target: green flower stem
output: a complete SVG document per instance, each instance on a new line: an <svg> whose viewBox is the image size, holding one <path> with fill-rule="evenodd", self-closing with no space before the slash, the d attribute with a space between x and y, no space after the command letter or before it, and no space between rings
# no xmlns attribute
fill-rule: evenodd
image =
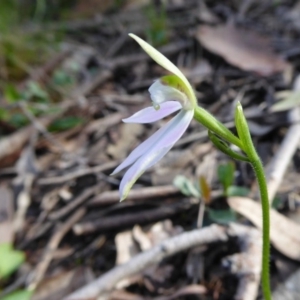
<svg viewBox="0 0 300 300"><path fill-rule="evenodd" d="M265 300L271 300L270 277L269 263L270 259L270 212L268 192L267 187L266 180L262 163L257 154L255 160L252 159L250 162L254 170L258 183L261 197L262 215L263 216L262 221L263 240L262 259L262 285L263 293Z"/></svg>
<svg viewBox="0 0 300 300"><path fill-rule="evenodd" d="M263 238L262 261L262 285L263 293L265 300L271 300L270 277L269 265L270 257L270 213L269 200L266 180L262 163L259 157L253 144L249 128L240 103L238 103L236 107L235 116L235 122L237 131L240 139L244 146L244 150L247 155L254 170L258 183L261 197L262 213L262 221L263 229L262 227Z"/></svg>
<svg viewBox="0 0 300 300"><path fill-rule="evenodd" d="M269 200L266 180L262 163L253 144L249 128L240 103L238 103L236 107L235 116L235 121L238 137L236 136L221 123L205 110L200 107L195 108L194 119L209 129L209 137L217 148L231 157L235 159L247 161L251 164L254 170L260 190L262 210L262 224L263 226L262 231L263 235L262 264L262 287L264 298L266 300L271 300L270 277L269 263L270 259L270 213ZM239 147L247 155L247 159L240 155L232 152L232 151L226 144L219 140L217 136Z"/></svg>
<svg viewBox="0 0 300 300"><path fill-rule="evenodd" d="M243 144L240 139L236 136L226 127L207 111L206 110L202 108L197 106L194 111L194 119L195 119L205 127L227 141L237 146L242 150L244 150Z"/></svg>

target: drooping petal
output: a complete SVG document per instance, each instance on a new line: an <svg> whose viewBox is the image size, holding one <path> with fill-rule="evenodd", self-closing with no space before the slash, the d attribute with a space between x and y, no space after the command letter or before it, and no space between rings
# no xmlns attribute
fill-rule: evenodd
<svg viewBox="0 0 300 300"><path fill-rule="evenodd" d="M136 40L136 41L152 59L160 65L167 70L180 78L185 85L188 91L189 95L188 95L190 99L193 103L194 105L198 104L193 90L189 82L182 72L168 59L162 54L146 42L137 36L133 34L129 34L129 36Z"/></svg>
<svg viewBox="0 0 300 300"><path fill-rule="evenodd" d="M188 101L186 95L179 90L171 86L165 84L160 81L162 80L157 80L150 86L149 91L152 100L155 104L160 105L165 102L171 100L180 102L182 106L183 105Z"/></svg>
<svg viewBox="0 0 300 300"><path fill-rule="evenodd" d="M131 188L136 181L146 170L152 166L163 157L180 138L186 130L193 117L193 111L191 110L186 111L182 110L179 114L170 121L167 125L162 128L163 129L158 137L156 137L156 140L152 141L152 145L148 148L146 148L144 153L139 152L139 157L133 165L129 169L125 174L121 182L120 186L120 190L121 200L126 198ZM154 135L142 144L142 145L147 143L149 146L149 141Z"/></svg>
<svg viewBox="0 0 300 300"><path fill-rule="evenodd" d="M155 152L150 152L147 157L142 156L129 168L123 177L121 182L120 185L119 191L120 195L120 201L123 201L128 195L132 187L137 180L145 171L146 170L151 167L157 162L170 150L172 146L162 148L158 150Z"/></svg>
<svg viewBox="0 0 300 300"><path fill-rule="evenodd" d="M124 121L122 122L129 123L151 123L160 120L176 111L180 110L182 107L180 103L176 101L168 101L161 104L159 109L157 110L153 107L148 107L139 111L130 117L122 120Z"/></svg>
<svg viewBox="0 0 300 300"><path fill-rule="evenodd" d="M155 145L156 148L172 146L177 142L186 130L190 123L193 118L194 112L193 110L181 110L180 113L175 116L168 125L168 127L163 129L165 129L162 135L160 136L159 141L156 142ZM170 124L172 121L174 123Z"/></svg>
<svg viewBox="0 0 300 300"><path fill-rule="evenodd" d="M182 135L185 131L193 117L194 112L191 110L185 111L183 110L166 124L157 131L150 137L131 152L131 154L115 169L111 175L113 175L135 162L139 158L152 148L154 145L158 147L166 147L170 145L171 142L172 146ZM175 136L176 141L172 144L174 137ZM163 144L163 146L159 145Z"/></svg>
<svg viewBox="0 0 300 300"><path fill-rule="evenodd" d="M110 174L113 175L119 172L133 163L149 149L160 137L163 133L165 129L174 119L172 119L165 125L158 130L151 136L132 151L128 157Z"/></svg>

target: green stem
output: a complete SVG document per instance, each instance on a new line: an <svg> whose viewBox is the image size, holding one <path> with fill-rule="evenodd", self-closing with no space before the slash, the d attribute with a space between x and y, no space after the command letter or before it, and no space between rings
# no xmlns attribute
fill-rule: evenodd
<svg viewBox="0 0 300 300"><path fill-rule="evenodd" d="M195 119L205 127L221 137L222 138L231 143L237 146L242 150L244 150L243 145L239 138L236 136L227 128L219 121L207 111L204 109L200 107L196 107L194 111L194 119Z"/></svg>
<svg viewBox="0 0 300 300"><path fill-rule="evenodd" d="M261 161L257 154L255 159L251 159L251 164L254 170L258 183L261 197L262 215L262 223L263 221L262 228L263 238L262 261L262 287L264 298L266 300L271 300L270 277L269 263L270 259L270 213L268 192L267 187L263 166Z"/></svg>
<svg viewBox="0 0 300 300"><path fill-rule="evenodd" d="M195 108L194 119L195 119L211 131L210 137L215 146L231 157L238 159L242 158L236 156L236 154L232 155L229 148L228 149L212 134L215 134L227 141L239 147L247 155L248 161L253 167L259 187L261 197L262 213L262 231L263 235L262 264L262 287L264 298L266 300L271 300L270 277L269 269L270 251L270 213L269 200L266 180L262 163L253 144L247 121L243 113L242 105L239 102L236 107L235 120L238 137L237 137L221 123L205 110L200 107ZM243 156L242 160L245 160Z"/></svg>
<svg viewBox="0 0 300 300"><path fill-rule="evenodd" d="M254 170L257 180L259 187L261 197L262 215L262 228L263 238L262 261L262 287L264 298L266 300L271 300L270 279L269 271L270 249L270 213L269 200L266 180L262 163L258 155L254 146L246 119L243 113L242 105L239 102L236 107L235 117L235 121L238 135L244 146L244 150L247 155Z"/></svg>

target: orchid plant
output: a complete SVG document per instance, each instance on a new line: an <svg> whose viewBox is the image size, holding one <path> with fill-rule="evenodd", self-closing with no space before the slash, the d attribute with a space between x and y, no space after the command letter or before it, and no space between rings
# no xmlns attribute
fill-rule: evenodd
<svg viewBox="0 0 300 300"><path fill-rule="evenodd" d="M253 144L247 122L240 103L237 104L235 112L235 123L237 132L237 136L235 135L213 116L204 109L198 106L196 97L193 88L185 76L174 64L158 51L146 42L134 34L129 34L155 62L171 73L157 80L150 86L149 90L152 102L152 106L143 109L128 118L123 120L126 123L151 123L159 120L179 110L178 114L140 145L116 168L112 174L115 174L127 167L129 167L122 179L120 185L120 201L124 200L128 195L133 185L143 173L161 159L173 146L185 132L193 118L208 129L208 135L210 139L217 148L229 156L237 160L246 161L252 165L257 178L260 190L263 216L262 282L263 293L266 300L270 300L271 296L269 280L269 273L270 225L268 192L262 163L257 153ZM230 145L235 145L241 150L237 152L231 149Z"/></svg>

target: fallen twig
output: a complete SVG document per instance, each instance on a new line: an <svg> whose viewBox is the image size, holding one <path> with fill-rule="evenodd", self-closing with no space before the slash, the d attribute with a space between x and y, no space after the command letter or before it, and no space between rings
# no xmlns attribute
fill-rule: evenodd
<svg viewBox="0 0 300 300"><path fill-rule="evenodd" d="M164 258L198 245L202 244L206 244L219 241L224 241L228 240L225 228L217 225L213 225L202 229L198 229L188 232L179 235L166 240L159 245L151 249L136 256L126 264L116 267L91 283L68 296L63 299L66 300L76 300L93 299L99 295L101 295L100 299L106 299L107 294L112 290L121 279L132 275L142 270L152 264L160 262Z"/></svg>
<svg viewBox="0 0 300 300"><path fill-rule="evenodd" d="M138 62L146 60L149 60L149 56L143 53L139 54L134 53L136 54L131 54L123 56L121 56L112 60L103 60L103 57L98 57L98 60L100 64L112 70L116 69L118 67L122 67L138 63ZM164 46L159 49L162 54L166 55L170 55L172 54L191 47L192 45L191 41L183 41L181 40Z"/></svg>
<svg viewBox="0 0 300 300"><path fill-rule="evenodd" d="M81 193L81 194L71 201L67 205L60 209L49 214L48 218L51 220L55 220L59 219L63 217L79 206L83 204L86 201L93 195L100 191L101 188L102 187L97 185L89 188L88 188Z"/></svg>
<svg viewBox="0 0 300 300"><path fill-rule="evenodd" d="M132 201L138 200L151 199L156 200L157 197L163 197L172 196L180 194L180 190L176 187L172 185L168 185L164 186L158 186L148 187L137 189L131 190L126 200L134 200ZM119 191L106 191L94 197L89 201L88 206L98 206L117 203L120 201Z"/></svg>
<svg viewBox="0 0 300 300"><path fill-rule="evenodd" d="M27 211L31 203L32 196L31 195L33 184L34 181L38 172L38 168L35 157L34 148L36 141L36 135L32 135L30 143L27 147L24 148L16 165L16 168L18 175L13 181L15 188L21 189L16 198L17 205L16 210L14 217L14 228L15 232L19 233L23 232L26 216Z"/></svg>
<svg viewBox="0 0 300 300"><path fill-rule="evenodd" d="M71 173L66 174L61 176L50 177L42 178L38 180L38 184L43 185L62 184L68 181L73 180L86 175L99 173L102 172L113 169L114 168L120 163L118 162L112 161L114 162L110 162L97 166L84 169L80 169Z"/></svg>
<svg viewBox="0 0 300 300"><path fill-rule="evenodd" d="M4 186L0 186L0 193L1 197L0 204L0 215L2 216L0 220L0 244L7 243L12 243L14 238L13 221L14 208L13 207L13 197L12 192L7 186L3 185Z"/></svg>
<svg viewBox="0 0 300 300"><path fill-rule="evenodd" d="M36 288L43 278L52 260L56 250L59 244L68 231L72 228L73 225L81 219L84 215L86 211L83 207L74 213L66 222L59 226L51 238L45 250L44 256L37 266L34 273L33 272L33 277L28 288L33 290Z"/></svg>
<svg viewBox="0 0 300 300"><path fill-rule="evenodd" d="M260 281L261 255L261 234L257 229L232 223L227 229L216 224L204 228L186 232L166 240L159 245L132 258L128 263L116 267L86 286L76 291L70 295L64 298L64 300L76 300L97 299L102 300L106 299L110 293L116 286L118 282L141 271L150 265L160 262L162 259L193 247L214 242L223 241L227 241L230 236L238 237L242 253L237 254L227 258L227 262L230 261L233 268L232 272L236 274L240 277L240 283L235 298L237 300L255 300Z"/></svg>
<svg viewBox="0 0 300 300"><path fill-rule="evenodd" d="M35 70L30 79L36 81L44 83L48 80L48 77L53 71L65 58L69 56L73 49L72 45L65 43L64 42L62 51L58 53L54 56L41 67Z"/></svg>
<svg viewBox="0 0 300 300"><path fill-rule="evenodd" d="M8 156L14 154L12 153L20 152L24 144L28 141L30 137L36 130L33 124L25 127L17 131L9 136L2 139L1 138L0 145L0 162L3 160ZM44 126L47 126L58 116L50 116L52 117L47 117L40 119L39 118L39 122ZM15 159L19 156L17 155L16 155Z"/></svg>
<svg viewBox="0 0 300 300"><path fill-rule="evenodd" d="M74 225L73 229L75 234L79 235L88 234L97 231L106 231L118 228L122 228L132 226L135 224L147 224L170 217L188 209L192 206L192 202L181 202L170 205L166 205L157 207L158 208L144 210L144 211L125 214L113 216L103 217L93 221L89 221L77 224Z"/></svg>
<svg viewBox="0 0 300 300"><path fill-rule="evenodd" d="M35 128L38 132L39 132L54 145L63 153L65 152L65 150L62 144L58 141L55 138L39 120L32 114L28 108L26 103L22 102L21 102L18 104L24 114Z"/></svg>

